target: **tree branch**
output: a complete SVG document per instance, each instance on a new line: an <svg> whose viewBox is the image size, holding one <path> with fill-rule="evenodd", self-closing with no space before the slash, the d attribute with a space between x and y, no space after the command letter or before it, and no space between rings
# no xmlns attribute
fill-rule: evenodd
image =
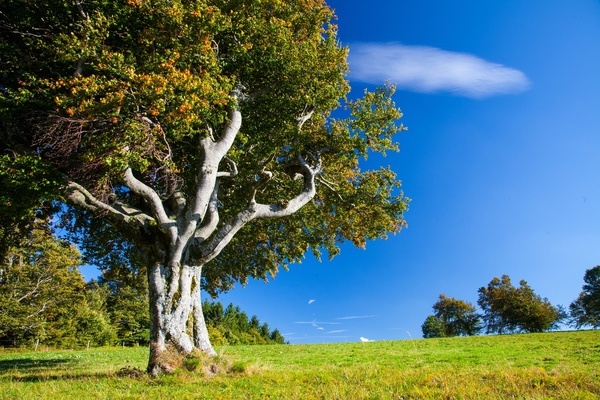
<svg viewBox="0 0 600 400"><path fill-rule="evenodd" d="M249 198L249 204L256 204L256 195L273 177L273 173L265 169L269 164L275 157L275 152L263 163L263 167L258 174L260 178L256 185L253 189Z"/></svg>
<svg viewBox="0 0 600 400"><path fill-rule="evenodd" d="M217 227L219 222L218 203L218 182L217 182L209 203L207 211L200 227L196 231L194 236L197 244L204 242L214 231Z"/></svg>
<svg viewBox="0 0 600 400"><path fill-rule="evenodd" d="M88 191L87 189L75 182L70 181L67 185L66 190L66 200L71 204L75 206L91 212L97 215L101 214L105 216L107 220L118 225L125 226L130 229L142 227L154 223L155 219L138 209L123 203L117 202L112 205L107 204L99 200Z"/></svg>
<svg viewBox="0 0 600 400"><path fill-rule="evenodd" d="M186 207L187 201L182 191L178 190L173 193L169 200L172 210L172 214L171 218L176 219Z"/></svg>
<svg viewBox="0 0 600 400"><path fill-rule="evenodd" d="M239 97L241 95L238 91L234 91L233 95L234 97L235 105L231 107L228 113L229 123L224 128L221 135L215 143L217 152L222 154L221 157L225 155L231 146L241 127L242 121L242 115L238 105Z"/></svg>
<svg viewBox="0 0 600 400"><path fill-rule="evenodd" d="M302 113L297 116L296 119L298 122L298 131L300 132L305 122L309 120L312 116L315 110L315 107L313 106L306 105Z"/></svg>
<svg viewBox="0 0 600 400"><path fill-rule="evenodd" d="M242 118L241 113L237 105L237 98L238 94L234 93L235 106L232 106L229 111L229 121L225 126L221 135L215 142L209 137L201 140L200 145L203 156L202 164L199 167L196 192L190 208L186 228L181 233L182 243L185 242L194 235L198 226L198 222L204 219L215 188L218 177L233 176L237 173L237 167L233 161L225 157L230 148L241 126ZM219 162L224 159L227 161L232 169L229 173L225 172L219 173L218 168Z"/></svg>
<svg viewBox="0 0 600 400"><path fill-rule="evenodd" d="M203 223L215 192L219 177L231 177L237 175L237 165L225 156L231 147L241 127L242 117L238 104L241 90L236 89L232 93L234 103L227 112L229 120L225 125L219 138L206 137L200 141L200 150L202 154L202 161L199 167L196 191L190 208L186 214L186 220L185 227L180 230L178 239L179 244L171 256L179 257L187 246L190 239L197 237L196 232L201 222L205 228L199 235L204 235L212 223ZM231 172L219 172L218 167L223 158L229 164Z"/></svg>
<svg viewBox="0 0 600 400"><path fill-rule="evenodd" d="M224 177L232 178L238 175L238 172L237 165L234 161L227 157L224 157L223 160L226 161L230 168L230 171L219 171L217 174L217 178Z"/></svg>
<svg viewBox="0 0 600 400"><path fill-rule="evenodd" d="M205 264L219 255L221 252L229 243L238 231L251 221L258 218L276 218L285 217L293 214L313 199L316 193L316 178L321 172L321 162L320 157L308 154L315 162L315 166L311 167L309 163L301 156L298 157L301 170L304 177L304 187L301 193L288 201L272 204L263 204L251 203L243 210L236 215L233 222L223 225L209 242L203 247L201 256L195 262L201 265Z"/></svg>
<svg viewBox="0 0 600 400"><path fill-rule="evenodd" d="M316 191L316 177L321 173L322 169L320 156L307 153L307 155L314 161L315 165L313 168L302 156L298 157L301 174L304 176L304 187L301 193L290 200L272 204L255 204L256 214L256 218L278 218L292 215L314 198Z"/></svg>
<svg viewBox="0 0 600 400"><path fill-rule="evenodd" d="M119 211L113 207L99 200L94 196L84 187L74 182L69 181L66 188L67 194L67 200L74 205L82 208L93 213L106 212L114 218L127 222L129 222L129 216Z"/></svg>
<svg viewBox="0 0 600 400"><path fill-rule="evenodd" d="M162 231L166 233L171 228L175 226L175 222L168 217L163 204L157 193L151 188L136 178L135 177L130 167L127 167L124 173L123 179L126 186L133 192L146 200L149 204L153 214L157 220Z"/></svg>
<svg viewBox="0 0 600 400"><path fill-rule="evenodd" d="M223 225L209 242L204 246L202 246L200 257L196 261L197 264L201 265L205 264L218 256L221 252L229 243L238 231L249 222L256 218L256 213L252 204L236 215L232 223Z"/></svg>

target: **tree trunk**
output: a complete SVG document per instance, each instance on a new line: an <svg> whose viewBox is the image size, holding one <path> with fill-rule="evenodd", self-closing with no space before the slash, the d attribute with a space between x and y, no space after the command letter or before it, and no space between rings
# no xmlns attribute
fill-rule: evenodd
<svg viewBox="0 0 600 400"><path fill-rule="evenodd" d="M209 355L216 355L208 336L208 332L202 311L200 298L201 266L190 266L173 263L168 266L161 264L152 265L148 270L150 314L150 354L148 366L148 372L152 375L156 375L162 372L170 372L176 368L182 357L198 349Z"/></svg>

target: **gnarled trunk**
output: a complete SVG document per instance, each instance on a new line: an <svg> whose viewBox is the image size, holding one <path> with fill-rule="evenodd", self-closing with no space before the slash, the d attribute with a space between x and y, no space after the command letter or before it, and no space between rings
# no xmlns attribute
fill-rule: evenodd
<svg viewBox="0 0 600 400"><path fill-rule="evenodd" d="M148 270L150 314L151 325L150 334L150 354L148 366L148 372L152 375L172 371L177 357L173 356L172 352L182 355L188 355L197 348L210 355L216 355L210 341L202 310L200 294L200 286L202 266L192 266L173 263L167 266L160 264L151 265Z"/></svg>

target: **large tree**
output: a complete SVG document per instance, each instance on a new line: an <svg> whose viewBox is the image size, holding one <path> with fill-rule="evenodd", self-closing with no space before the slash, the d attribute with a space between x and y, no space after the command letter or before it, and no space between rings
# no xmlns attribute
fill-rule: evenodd
<svg viewBox="0 0 600 400"><path fill-rule="evenodd" d="M585 283L582 288L582 291L576 300L571 303L569 307L572 323L578 328L585 326L590 326L594 328L600 328L600 265L586 270L583 278Z"/></svg>
<svg viewBox="0 0 600 400"><path fill-rule="evenodd" d="M340 242L349 240L358 246L401 229L407 202L391 169L362 170L358 164L372 153L398 149L392 137L404 128L396 122L401 115L391 99L393 88L388 86L365 94L363 98L345 102L347 110L334 119L331 114L347 96L347 49L339 45L331 9L321 0L4 0L0 5L0 141L5 152L0 168L14 168L20 177L43 176L45 184L29 195L44 199L56 193L70 207L66 213L97 256L96 236L102 234L101 242L115 245L116 258L137 254L147 269L151 316L149 373L171 370L164 351L191 352L197 348L214 355L203 317L200 296L201 286L213 295L249 278L265 279L290 263L300 261L309 248L319 257L322 250L336 256Z"/></svg>
<svg viewBox="0 0 600 400"><path fill-rule="evenodd" d="M513 286L509 275L504 275L500 278L494 277L486 287L480 287L478 303L482 310L487 333L530 332L542 332L554 328L565 315L560 307L553 306L548 300L537 295L525 280L521 280L518 287Z"/></svg>

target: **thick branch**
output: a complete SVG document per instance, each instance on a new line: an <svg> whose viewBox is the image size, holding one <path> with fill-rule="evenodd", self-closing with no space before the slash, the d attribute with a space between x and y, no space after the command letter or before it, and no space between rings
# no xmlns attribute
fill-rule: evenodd
<svg viewBox="0 0 600 400"><path fill-rule="evenodd" d="M200 144L201 150L203 154L202 163L199 167L196 192L191 207L187 216L187 223L184 230L180 233L181 245L177 250L177 254L181 254L189 239L195 235L199 223L204 220L215 189L217 184L217 178L225 176L234 176L237 172L237 167L234 162L225 157L231 146L241 126L242 118L241 113L237 105L229 110L229 121L224 128L220 138L215 142L210 138L203 139ZM229 164L231 169L230 173L218 173L218 165L224 158Z"/></svg>
<svg viewBox="0 0 600 400"><path fill-rule="evenodd" d="M303 157L299 157L300 166L304 177L304 187L301 193L288 201L272 204L263 204L251 203L248 207L237 214L232 223L223 225L208 244L207 243L201 256L197 261L198 264L205 264L219 255L222 250L228 245L238 231L251 221L258 218L279 218L288 216L293 214L313 199L316 193L316 178L321 172L321 166L320 159L313 156L316 164L315 167L311 167Z"/></svg>
<svg viewBox="0 0 600 400"><path fill-rule="evenodd" d="M196 230L195 235L196 243L199 244L205 241L214 231L217 228L219 220L218 205L218 182L217 182L209 203L208 209L204 219L203 218L202 225Z"/></svg>
<svg viewBox="0 0 600 400"><path fill-rule="evenodd" d="M217 139L215 150L221 154L221 158L225 155L230 148L241 127L242 121L242 115L236 103L236 106L231 108L228 113L229 122L224 128L218 140ZM236 100L237 103L237 97Z"/></svg>
<svg viewBox="0 0 600 400"><path fill-rule="evenodd" d="M197 236L196 232L201 223L207 232L211 223L204 221L219 177L234 176L237 172L237 167L234 162L225 157L239 131L242 121L241 113L237 105L239 93L233 92L234 104L228 112L229 122L224 126L221 136L216 140L210 136L200 140L201 163L198 167L197 184L196 191L191 204L185 215L185 220L179 219L179 226L172 225L178 232L172 232L171 239L175 246L172 250L170 256L172 261L180 260L192 239ZM164 211L162 204L155 192L138 185L138 189L143 196L148 198L156 212ZM229 164L231 171L219 173L218 167L223 158ZM166 229L171 227L171 221L163 221L159 216L159 221ZM204 231L199 233L204 236Z"/></svg>
<svg viewBox="0 0 600 400"><path fill-rule="evenodd" d="M201 265L205 264L219 255L224 248L228 245L237 232L249 222L256 218L256 213L252 205L238 213L231 224L226 224L220 228L212 239L203 249L201 256L195 262Z"/></svg>
<svg viewBox="0 0 600 400"><path fill-rule="evenodd" d="M99 200L86 189L82 186L74 182L69 182L66 189L67 195L67 201L74 206L78 207L101 216L116 225L129 230L133 230L154 223L155 219L136 208L131 207L123 203L117 202L112 205L109 205Z"/></svg>
<svg viewBox="0 0 600 400"><path fill-rule="evenodd" d="M321 172L321 161L319 157L310 154L310 156L315 162L315 167L311 167L307 161L301 156L298 157L302 173L304 177L304 187L301 193L290 200L272 204L255 204L256 214L256 218L276 218L285 217L293 214L313 199L316 193L316 178Z"/></svg>
<svg viewBox="0 0 600 400"><path fill-rule="evenodd" d="M157 193L151 188L136 178L135 177L130 167L125 170L123 179L126 186L133 192L146 200L149 204L152 210L153 215L157 220L162 231L166 232L175 225L174 221L169 218L165 210L163 203Z"/></svg>
<svg viewBox="0 0 600 400"><path fill-rule="evenodd" d="M129 216L109 205L99 200L86 189L82 186L74 182L69 182L67 185L67 199L71 204L97 214L103 212L107 213L113 220L120 220L128 223L131 222Z"/></svg>

